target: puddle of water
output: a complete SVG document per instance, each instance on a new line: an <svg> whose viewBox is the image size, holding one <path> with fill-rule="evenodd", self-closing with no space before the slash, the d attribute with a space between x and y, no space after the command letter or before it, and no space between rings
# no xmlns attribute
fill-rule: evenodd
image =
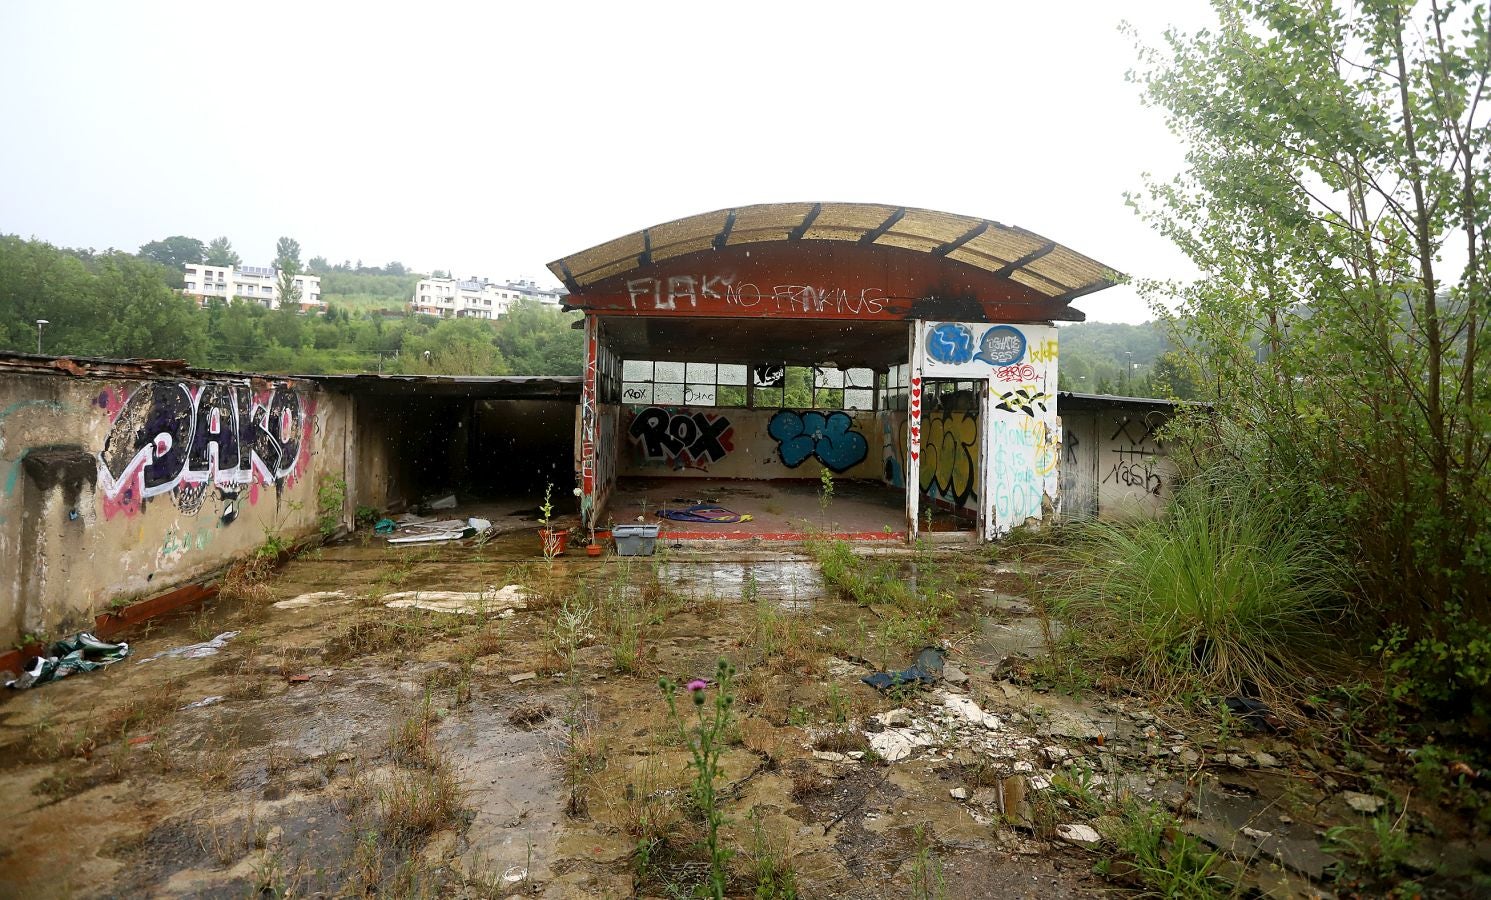
<svg viewBox="0 0 1491 900"><path fill-rule="evenodd" d="M677 589L701 596L712 596L725 600L739 600L747 591L746 584L753 584L754 596L787 601L807 601L824 595L824 586L816 564L809 561L754 561L741 563L721 562L668 562L663 573L664 579Z"/></svg>

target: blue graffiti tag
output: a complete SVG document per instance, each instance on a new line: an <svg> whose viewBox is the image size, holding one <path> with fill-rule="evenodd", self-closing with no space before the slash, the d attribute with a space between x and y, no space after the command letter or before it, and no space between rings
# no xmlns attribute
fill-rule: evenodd
<svg viewBox="0 0 1491 900"><path fill-rule="evenodd" d="M975 358L988 363L993 366L1005 366L1019 362L1026 353L1026 339L1018 329L1007 325L996 325L987 330L980 340L980 351Z"/></svg>
<svg viewBox="0 0 1491 900"><path fill-rule="evenodd" d="M837 411L829 413L782 410L774 415L768 424L768 434L779 443L779 454L784 464L790 468L795 468L811 457L815 457L832 472L842 473L867 458L868 445L864 435L853 430L854 420L846 413Z"/></svg>
<svg viewBox="0 0 1491 900"><path fill-rule="evenodd" d="M926 348L929 355L934 361L945 364L963 364L973 359L973 334L967 326L960 323L942 323L931 329L926 340Z"/></svg>

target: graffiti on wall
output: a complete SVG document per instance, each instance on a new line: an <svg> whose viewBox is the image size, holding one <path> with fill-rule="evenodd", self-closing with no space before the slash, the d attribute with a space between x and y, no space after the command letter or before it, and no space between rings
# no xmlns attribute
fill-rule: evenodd
<svg viewBox="0 0 1491 900"><path fill-rule="evenodd" d="M675 412L659 407L649 407L635 414L628 429L631 441L640 447L647 460L666 462L676 469L689 468L707 470L707 464L721 461L733 448L733 426L726 416L712 413L681 411Z"/></svg>
<svg viewBox="0 0 1491 900"><path fill-rule="evenodd" d="M992 497L996 523L1001 529L1021 524L1027 519L1041 516L1043 492L1042 481L1037 472L1039 451L1037 430L1026 423L1033 420L995 415L990 432L991 469L994 474Z"/></svg>
<svg viewBox="0 0 1491 900"><path fill-rule="evenodd" d="M632 309L679 310L684 303L688 309L767 309L782 313L856 315L879 316L887 307L887 300L881 287L857 288L796 284L762 285L738 281L733 274L671 275L665 278L643 277L627 280L626 289Z"/></svg>
<svg viewBox="0 0 1491 900"><path fill-rule="evenodd" d="M313 403L291 390L253 391L243 384L151 382L124 396L124 391L103 391L94 403L110 412L111 426L97 458L98 482L103 494L107 519L120 511L133 515L151 498L168 494L183 513L194 516L201 508L208 488L217 490L223 524L231 523L237 515L241 492L248 489L250 503L257 502L259 485L280 488L302 474L309 457L309 428L314 416Z"/></svg>
<svg viewBox="0 0 1491 900"><path fill-rule="evenodd" d="M1160 418L1122 416L1114 421L1117 427L1108 441L1117 459L1105 474L1102 483L1110 483L1137 490L1159 497L1165 484L1159 470L1159 457L1164 455L1156 440L1156 432L1161 422Z"/></svg>
<svg viewBox="0 0 1491 900"><path fill-rule="evenodd" d="M779 455L784 465L794 469L810 458L815 458L825 467L836 473L844 472L867 459L868 443L864 435L855 429L856 423L850 415L841 411L827 412L782 410L774 415L768 424L768 434L778 442Z"/></svg>
<svg viewBox="0 0 1491 900"><path fill-rule="evenodd" d="M1036 409L1043 413L1047 411L1047 404L1051 399L1050 394L1030 386L1004 392L999 395L999 400L995 405L996 409L1012 412L1021 412L1028 416L1036 416Z"/></svg>
<svg viewBox="0 0 1491 900"><path fill-rule="evenodd" d="M977 499L979 447L979 415L974 411L941 411L927 416L923 423L923 457L920 473L920 483L923 492L959 506L969 505Z"/></svg>
<svg viewBox="0 0 1491 900"><path fill-rule="evenodd" d="M1007 325L995 325L986 329L975 340L975 330L967 324L956 322L944 322L929 328L925 342L925 348L930 360L949 365L962 365L978 360L998 369L1015 369L1014 377L1004 377L1004 380L1015 380L1027 367L1016 366L1026 356L1027 344L1025 335L1017 328Z"/></svg>

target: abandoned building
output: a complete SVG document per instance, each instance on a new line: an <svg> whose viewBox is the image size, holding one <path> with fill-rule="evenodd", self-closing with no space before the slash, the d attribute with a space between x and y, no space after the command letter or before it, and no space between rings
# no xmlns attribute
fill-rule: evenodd
<svg viewBox="0 0 1491 900"><path fill-rule="evenodd" d="M1170 472L1154 434L1170 412L1165 402L1058 393L1058 322L1084 319L1071 302L1114 284L1116 272L1072 250L1019 228L942 212L867 204L797 202L722 210L650 227L552 263L582 318L586 355L583 377L264 376L193 369L179 363L4 355L0 367L0 640L56 636L143 598L190 597L196 583L267 543L353 525L359 512L405 509L427 496L454 491L465 513L527 522L548 487L557 513L582 529L652 518L666 507L709 501L740 515L727 525L663 521L664 539L795 539L812 529L862 540L991 539L1028 522L1154 512L1168 495Z"/></svg>

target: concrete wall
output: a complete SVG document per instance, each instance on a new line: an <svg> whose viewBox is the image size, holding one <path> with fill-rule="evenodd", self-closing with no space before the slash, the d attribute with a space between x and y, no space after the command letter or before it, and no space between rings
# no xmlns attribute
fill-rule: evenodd
<svg viewBox="0 0 1491 900"><path fill-rule="evenodd" d="M52 637L89 624L112 600L156 593L211 571L263 544L267 532L294 539L317 530L319 488L342 477L351 448L351 401L304 382L239 378L231 380L123 379L13 372L0 374L0 643L14 644L26 633ZM378 486L354 490L358 496L377 496ZM339 511L344 520L353 505L350 499Z"/></svg>
<svg viewBox="0 0 1491 900"><path fill-rule="evenodd" d="M618 471L621 476L660 476L769 479L817 479L823 467L844 478L883 479L885 467L881 444L882 427L872 411L788 410L649 406L623 408L619 425Z"/></svg>
<svg viewBox="0 0 1491 900"><path fill-rule="evenodd" d="M1061 482L1061 518L1070 521L1160 516L1173 494L1176 469L1162 446L1155 441L1155 432L1169 419L1167 411L1137 407L1116 406L1104 409L1063 409L1061 419L1063 432Z"/></svg>

